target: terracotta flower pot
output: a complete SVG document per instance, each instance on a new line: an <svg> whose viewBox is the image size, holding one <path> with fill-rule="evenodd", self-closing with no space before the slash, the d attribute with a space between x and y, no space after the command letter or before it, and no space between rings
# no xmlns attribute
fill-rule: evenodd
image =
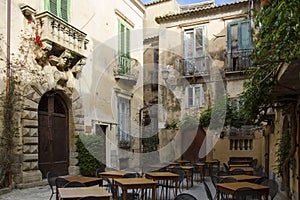
<svg viewBox="0 0 300 200"><path fill-rule="evenodd" d="M268 2L268 0L261 0L261 7L265 6Z"/></svg>

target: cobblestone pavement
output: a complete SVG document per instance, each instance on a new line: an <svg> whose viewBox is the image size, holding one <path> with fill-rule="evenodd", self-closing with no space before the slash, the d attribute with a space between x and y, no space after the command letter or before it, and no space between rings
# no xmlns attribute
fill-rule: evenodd
<svg viewBox="0 0 300 200"><path fill-rule="evenodd" d="M15 189L12 191L8 193L0 195L0 200L48 200L51 195L51 190L49 186L45 185L46 186L41 186L25 189ZM195 182L193 187L188 190L184 189L183 188L182 192L193 194L197 199L202 200L208 199L205 192L203 183L199 183ZM205 177L205 180L208 184L210 188L212 193L215 194L215 191L209 177ZM274 199L275 200L280 200L284 199L282 195L282 194L279 193ZM55 195L52 199L53 200L55 199Z"/></svg>
<svg viewBox="0 0 300 200"><path fill-rule="evenodd" d="M47 185L45 186L41 186L25 189L15 189L8 193L0 195L0 200L48 200L51 195L51 190L49 186ZM53 200L56 198L52 198Z"/></svg>

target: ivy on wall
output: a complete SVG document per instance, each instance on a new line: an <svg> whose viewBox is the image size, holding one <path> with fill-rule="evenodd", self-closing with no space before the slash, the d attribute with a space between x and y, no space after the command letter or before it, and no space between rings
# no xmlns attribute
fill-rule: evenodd
<svg viewBox="0 0 300 200"><path fill-rule="evenodd" d="M76 147L77 145L78 157L78 167L79 165L81 175L88 176L95 176L95 172L97 168L103 169L104 171L105 165L100 161L102 161L104 157L103 156L105 152L103 152L103 147L104 143L102 137L101 137L97 135L88 135L82 134L79 136L77 136Z"/></svg>

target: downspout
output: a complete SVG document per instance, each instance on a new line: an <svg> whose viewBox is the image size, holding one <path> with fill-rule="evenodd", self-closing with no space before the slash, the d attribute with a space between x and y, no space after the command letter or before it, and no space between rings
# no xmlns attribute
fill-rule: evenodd
<svg viewBox="0 0 300 200"><path fill-rule="evenodd" d="M6 62L7 66L6 77L6 105L10 105L11 103L11 94L10 96L11 88L11 64L10 51L11 45L10 47L11 41L11 0L7 0L7 58ZM9 161L8 170L8 175L9 187L12 187L12 175L11 168L11 164ZM12 151L12 147L8 147L9 153L13 152ZM8 113L10 113L13 111L9 110ZM10 114L9 118L11 116ZM10 131L12 130L7 130ZM13 155L8 155L11 156Z"/></svg>

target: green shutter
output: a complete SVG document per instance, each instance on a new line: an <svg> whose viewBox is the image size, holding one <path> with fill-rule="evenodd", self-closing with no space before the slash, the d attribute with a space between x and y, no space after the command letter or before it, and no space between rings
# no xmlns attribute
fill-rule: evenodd
<svg viewBox="0 0 300 200"><path fill-rule="evenodd" d="M44 3L45 10L47 10L51 12L53 14L63 19L68 22L69 21L70 11L70 0L45 0Z"/></svg>
<svg viewBox="0 0 300 200"><path fill-rule="evenodd" d="M69 14L68 16L69 10L69 0L61 0L61 7L60 5L61 11L60 9L61 18L65 20L66 21L70 20L69 19Z"/></svg>
<svg viewBox="0 0 300 200"><path fill-rule="evenodd" d="M57 15L57 0L45 0L45 9L49 11L55 15Z"/></svg>
<svg viewBox="0 0 300 200"><path fill-rule="evenodd" d="M239 25L239 50L242 50L251 49L252 45L251 33L250 30L251 30L250 21L248 20L243 20L245 21L241 21Z"/></svg>
<svg viewBox="0 0 300 200"><path fill-rule="evenodd" d="M130 57L130 29L126 27L126 33L125 31L126 35L126 50L125 55L128 57Z"/></svg>
<svg viewBox="0 0 300 200"><path fill-rule="evenodd" d="M231 51L231 24L233 23L228 23L227 26L227 45L228 53L232 52Z"/></svg>

